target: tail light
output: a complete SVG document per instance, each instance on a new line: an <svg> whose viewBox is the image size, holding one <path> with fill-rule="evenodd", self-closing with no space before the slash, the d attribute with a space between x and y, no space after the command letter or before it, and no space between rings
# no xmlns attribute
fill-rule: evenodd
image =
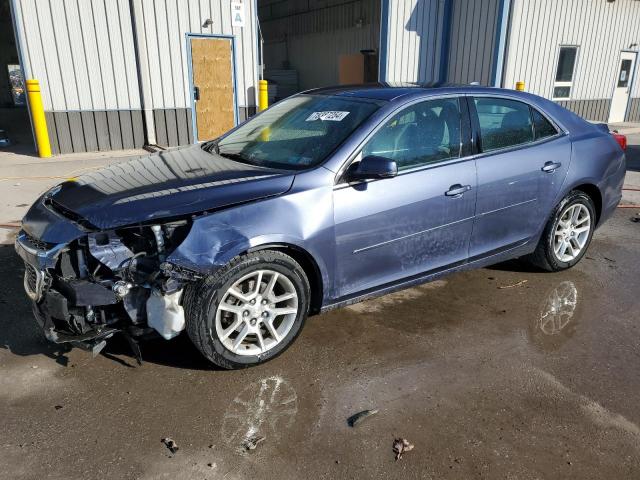
<svg viewBox="0 0 640 480"><path fill-rule="evenodd" d="M623 151L626 151L627 145L627 138L625 135L614 132L612 132L612 135L617 142L619 144Z"/></svg>

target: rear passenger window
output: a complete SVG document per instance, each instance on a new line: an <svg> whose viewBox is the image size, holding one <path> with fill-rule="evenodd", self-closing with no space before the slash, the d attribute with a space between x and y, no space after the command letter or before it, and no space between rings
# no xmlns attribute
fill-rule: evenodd
<svg viewBox="0 0 640 480"><path fill-rule="evenodd" d="M497 98L474 98L475 104L478 114L483 152L495 150L528 143L534 140L533 128L529 106L521 102Z"/></svg>
<svg viewBox="0 0 640 480"><path fill-rule="evenodd" d="M363 156L374 155L385 157L396 161L399 170L404 170L453 158L459 158L461 145L460 139L461 117L458 98L449 98L422 102L408 107L393 117L379 130L373 136L365 146L362 151Z"/></svg>
<svg viewBox="0 0 640 480"><path fill-rule="evenodd" d="M532 108L532 113L534 125L535 139L537 140L548 137L556 135L558 133L556 129L541 113L536 110Z"/></svg>

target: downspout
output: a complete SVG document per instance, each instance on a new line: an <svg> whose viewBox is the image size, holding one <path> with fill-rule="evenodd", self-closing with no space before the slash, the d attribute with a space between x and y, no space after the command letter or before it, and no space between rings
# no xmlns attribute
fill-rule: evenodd
<svg viewBox="0 0 640 480"><path fill-rule="evenodd" d="M497 18L497 26L496 30L497 34L496 41L494 48L493 71L492 85L499 88L502 86L504 74L507 43L510 21L510 14L511 0L501 0Z"/></svg>
<svg viewBox="0 0 640 480"><path fill-rule="evenodd" d="M379 70L378 74L379 82L383 83L387 81L388 64L389 34L390 23L389 2L391 0L381 0L380 34L379 59Z"/></svg>
<svg viewBox="0 0 640 480"><path fill-rule="evenodd" d="M132 18L132 24L135 55L139 82L138 82L145 134L146 141L146 145L156 145L155 123L153 113L153 103L150 82L148 58L144 32L144 19L142 9L142 5L140 0L130 0L130 10Z"/></svg>

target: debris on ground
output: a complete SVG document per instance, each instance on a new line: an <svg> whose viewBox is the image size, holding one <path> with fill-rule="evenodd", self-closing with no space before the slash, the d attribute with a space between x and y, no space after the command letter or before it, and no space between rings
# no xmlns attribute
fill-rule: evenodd
<svg viewBox="0 0 640 480"><path fill-rule="evenodd" d="M607 261L612 263L616 263L616 260L609 258L605 256L603 256L603 259Z"/></svg>
<svg viewBox="0 0 640 480"><path fill-rule="evenodd" d="M217 466L217 464L215 463L208 463L207 466L212 469L216 468Z"/></svg>
<svg viewBox="0 0 640 480"><path fill-rule="evenodd" d="M174 455L179 449L179 448L174 440L168 437L161 439L161 441Z"/></svg>
<svg viewBox="0 0 640 480"><path fill-rule="evenodd" d="M508 285L499 286L498 289L505 289L514 288L522 286L528 282L528 280L524 279L526 280L523 280L514 284Z"/></svg>
<svg viewBox="0 0 640 480"><path fill-rule="evenodd" d="M409 441L403 438L398 438L394 440L393 447L393 452L396 454L395 459L396 461L402 458L404 453L410 451L414 448L413 444L409 443Z"/></svg>
<svg viewBox="0 0 640 480"><path fill-rule="evenodd" d="M378 409L368 409L370 410L365 410L357 413L348 418L347 422L350 427L354 427L356 426L367 418L374 415L378 413Z"/></svg>
<svg viewBox="0 0 640 480"><path fill-rule="evenodd" d="M55 410L59 410L63 408L63 406L61 405L56 405L54 406Z"/></svg>
<svg viewBox="0 0 640 480"><path fill-rule="evenodd" d="M265 437L257 435L256 435L246 439L243 443L243 447L247 450L252 450L256 449L257 445L266 439L265 438Z"/></svg>

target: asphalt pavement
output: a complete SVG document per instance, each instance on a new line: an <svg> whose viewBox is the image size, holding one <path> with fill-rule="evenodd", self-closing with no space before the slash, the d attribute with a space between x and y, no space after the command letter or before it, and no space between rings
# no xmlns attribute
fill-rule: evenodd
<svg viewBox="0 0 640 480"><path fill-rule="evenodd" d="M554 274L535 271L516 261L468 272L311 318L293 347L272 362L239 372L213 369L183 335L171 341L153 340L142 344L143 365L138 367L124 340L115 338L96 359L80 349L59 349L45 341L34 322L22 285L22 266L10 245L0 246L0 457L0 479L141 479L340 478L527 479L531 478L622 479L640 478L640 373L640 298L638 294L640 223L631 222L635 209L619 209L611 220L597 231L586 257L572 270ZM396 438L405 438L415 447L395 462L392 446ZM379 411L353 428L346 423L351 414L373 408ZM173 454L161 440L170 437L180 448ZM254 450L246 449L246 439L264 437ZM637 165L635 156L629 163L631 170Z"/></svg>

